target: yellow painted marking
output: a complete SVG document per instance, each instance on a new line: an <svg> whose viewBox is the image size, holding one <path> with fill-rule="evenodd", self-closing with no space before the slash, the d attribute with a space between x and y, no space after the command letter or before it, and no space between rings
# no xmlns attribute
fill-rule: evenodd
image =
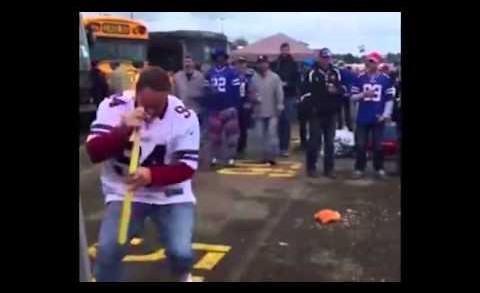
<svg viewBox="0 0 480 293"><path fill-rule="evenodd" d="M123 246L126 242L131 213L131 203L133 199L133 191L127 191L124 198L121 215L120 222L118 237L118 243ZM138 129L132 133L131 139L133 140L132 154L130 159L129 170L129 174L133 174L136 170L138 165L140 152L140 135Z"/></svg>
<svg viewBox="0 0 480 293"><path fill-rule="evenodd" d="M159 250L153 253L145 255L128 255L124 257L122 261L127 262L152 262L159 261L166 258L165 251L164 249L159 249Z"/></svg>
<svg viewBox="0 0 480 293"><path fill-rule="evenodd" d="M235 165L241 167L270 167L271 165L267 163L252 163L240 162L236 162Z"/></svg>
<svg viewBox="0 0 480 293"><path fill-rule="evenodd" d="M245 161L239 160L241 161L236 161L235 165L241 167L270 167L272 166L268 163L257 163L249 161ZM299 162L293 161L280 161L276 163L279 165L290 165L298 163Z"/></svg>
<svg viewBox="0 0 480 293"><path fill-rule="evenodd" d="M289 168L292 169L297 170L301 168L302 164L300 163L296 163L292 164Z"/></svg>
<svg viewBox="0 0 480 293"><path fill-rule="evenodd" d="M236 169L224 168L226 169L221 169L217 171L218 174L231 175L264 175L265 173L265 171L258 172L254 172L249 169Z"/></svg>
<svg viewBox="0 0 480 293"><path fill-rule="evenodd" d="M284 174L269 174L268 177L277 178L291 178L295 177L296 174L293 174L288 173Z"/></svg>
<svg viewBox="0 0 480 293"><path fill-rule="evenodd" d="M195 264L194 269L200 269L211 270L225 255L225 253L215 252L208 252Z"/></svg>
<svg viewBox="0 0 480 293"><path fill-rule="evenodd" d="M166 258L165 252L164 249L160 249L155 252L149 254L143 255L126 255L122 260L122 261L127 262L152 262L161 260L165 258ZM97 244L93 244L88 250L89 256L93 259L95 259L97 255Z"/></svg>
<svg viewBox="0 0 480 293"><path fill-rule="evenodd" d="M291 178L295 176L301 168L302 164L298 162L292 161L284 161L278 162L278 165L274 166L267 164L257 163L253 163L250 161L238 161L236 164L238 168L226 168L217 170L217 174L230 175L261 176L273 177L282 178Z"/></svg>
<svg viewBox="0 0 480 293"><path fill-rule="evenodd" d="M206 251L207 253L194 265L194 269L212 270L231 249L231 246L223 245L218 245L202 243L192 243L192 249L199 251ZM144 255L127 255L121 260L124 262L153 262L160 261L166 258L165 249L161 248L160 249L152 253ZM89 256L93 259L95 259L97 255L97 249L98 243L95 243L88 248ZM200 276L192 276L193 282L204 282L204 277ZM96 282L95 278L93 277L91 282Z"/></svg>
<svg viewBox="0 0 480 293"><path fill-rule="evenodd" d="M217 252L222 252L226 253L226 252L230 251L231 247L230 246L222 245L216 245L200 243L193 243L192 248L195 250L201 250Z"/></svg>
<svg viewBox="0 0 480 293"><path fill-rule="evenodd" d="M204 282L204 277L200 276L192 276L192 281L195 282Z"/></svg>

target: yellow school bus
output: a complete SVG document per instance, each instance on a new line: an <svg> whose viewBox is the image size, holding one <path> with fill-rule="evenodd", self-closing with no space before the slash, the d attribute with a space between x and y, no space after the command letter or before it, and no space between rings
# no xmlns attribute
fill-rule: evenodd
<svg viewBox="0 0 480 293"><path fill-rule="evenodd" d="M109 78L112 72L110 62L116 61L126 68L132 85L134 85L137 71L132 64L134 62L145 62L147 58L147 48L149 37L147 28L143 21L116 16L111 16L99 15L97 16L84 16L83 20L86 30L93 35L94 41L90 52L91 56L91 60L99 61L99 67Z"/></svg>

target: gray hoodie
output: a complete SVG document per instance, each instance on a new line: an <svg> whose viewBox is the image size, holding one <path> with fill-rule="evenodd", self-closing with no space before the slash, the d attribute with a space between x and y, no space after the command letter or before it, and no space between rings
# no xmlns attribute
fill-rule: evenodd
<svg viewBox="0 0 480 293"><path fill-rule="evenodd" d="M189 80L185 71L181 70L174 75L174 84L175 82L174 92L175 96L182 100L187 108L191 108L198 113L199 107L199 99L203 96L204 78L203 74L195 69L192 76Z"/></svg>
<svg viewBox="0 0 480 293"><path fill-rule="evenodd" d="M256 72L252 78L252 86L254 90L257 94L257 98L260 102L255 107L253 116L257 118L274 117L278 117L280 114L279 107L284 105L283 104L284 95L281 78L275 73L268 69L265 78Z"/></svg>

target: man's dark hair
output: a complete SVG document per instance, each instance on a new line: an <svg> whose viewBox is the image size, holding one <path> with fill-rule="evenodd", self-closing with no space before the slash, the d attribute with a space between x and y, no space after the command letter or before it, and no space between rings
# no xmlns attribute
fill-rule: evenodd
<svg viewBox="0 0 480 293"><path fill-rule="evenodd" d="M96 68L98 66L99 62L98 60L92 60L91 63L91 68Z"/></svg>
<svg viewBox="0 0 480 293"><path fill-rule="evenodd" d="M120 62L118 61L114 61L110 62L110 65L113 70L114 70L120 66Z"/></svg>
<svg viewBox="0 0 480 293"><path fill-rule="evenodd" d="M286 47L290 47L289 43L285 42L281 44L280 49L282 49Z"/></svg>
<svg viewBox="0 0 480 293"><path fill-rule="evenodd" d="M136 91L139 92L145 88L149 88L156 91L169 91L171 88L170 80L168 74L165 70L160 67L156 66L151 66L146 69L141 73L138 81L136 87Z"/></svg>

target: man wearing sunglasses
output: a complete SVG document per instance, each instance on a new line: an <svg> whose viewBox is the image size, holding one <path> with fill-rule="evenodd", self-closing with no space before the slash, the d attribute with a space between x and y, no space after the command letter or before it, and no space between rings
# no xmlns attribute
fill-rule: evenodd
<svg viewBox="0 0 480 293"><path fill-rule="evenodd" d="M362 177L366 166L366 154L369 136L372 135L373 160L373 164L376 174L379 179L385 179L386 175L383 167L384 161L381 143L383 137L384 123L389 121L391 116L393 105L393 98L395 95L395 90L393 82L390 77L379 71L379 64L381 61L381 54L374 52L366 56L366 72L359 77L351 89L352 94L351 99L359 102L357 117L356 138L356 160L353 176L356 180Z"/></svg>

